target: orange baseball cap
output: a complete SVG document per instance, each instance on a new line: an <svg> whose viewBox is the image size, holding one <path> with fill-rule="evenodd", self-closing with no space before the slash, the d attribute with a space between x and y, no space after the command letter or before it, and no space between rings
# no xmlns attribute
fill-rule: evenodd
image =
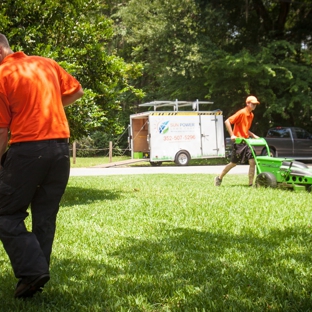
<svg viewBox="0 0 312 312"><path fill-rule="evenodd" d="M248 96L246 100L246 103L259 104L260 104L260 103L256 97L254 96Z"/></svg>

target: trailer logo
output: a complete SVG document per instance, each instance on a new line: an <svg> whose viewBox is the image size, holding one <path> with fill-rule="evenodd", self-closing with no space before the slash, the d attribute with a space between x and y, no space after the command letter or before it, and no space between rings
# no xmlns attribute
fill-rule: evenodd
<svg viewBox="0 0 312 312"><path fill-rule="evenodd" d="M160 134L164 134L168 132L169 130L169 121L164 121L166 122L161 123L158 128Z"/></svg>

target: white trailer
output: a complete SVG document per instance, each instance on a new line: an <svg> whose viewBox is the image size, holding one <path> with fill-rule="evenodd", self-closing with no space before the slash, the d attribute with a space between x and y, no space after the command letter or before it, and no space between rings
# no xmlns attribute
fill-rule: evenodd
<svg viewBox="0 0 312 312"><path fill-rule="evenodd" d="M149 111L141 113L130 115L129 135L131 152L132 159L141 158L147 159L154 166L161 165L162 162L173 161L178 165L187 165L191 159L217 158L225 157L225 149L223 119L222 111L218 110L214 111L199 111L199 104L212 104L212 102L197 102L175 101L159 101L141 104L142 107L154 106L154 111ZM157 108L170 105L174 110L166 111L157 111ZM192 105L193 111L179 111L179 108Z"/></svg>

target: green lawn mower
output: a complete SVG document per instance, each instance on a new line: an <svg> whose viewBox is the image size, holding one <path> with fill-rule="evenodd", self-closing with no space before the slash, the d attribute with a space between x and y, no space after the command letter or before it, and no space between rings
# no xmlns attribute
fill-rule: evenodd
<svg viewBox="0 0 312 312"><path fill-rule="evenodd" d="M286 188L291 189L296 191L301 190L305 190L311 193L312 185L312 170L305 164L290 158L281 158L269 156L270 155L270 151L266 141L264 138L252 139L236 138L235 143L238 144L247 144L250 148L256 163L256 170L257 174L255 183L256 187ZM267 151L267 156L257 156L252 146L265 146Z"/></svg>

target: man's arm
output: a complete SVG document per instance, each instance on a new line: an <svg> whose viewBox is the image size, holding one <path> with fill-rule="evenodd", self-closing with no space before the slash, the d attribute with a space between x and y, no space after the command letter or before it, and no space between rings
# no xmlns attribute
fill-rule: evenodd
<svg viewBox="0 0 312 312"><path fill-rule="evenodd" d="M5 152L7 148L8 142L8 129L6 128L0 128L0 160L2 156ZM0 167L1 169L1 164Z"/></svg>
<svg viewBox="0 0 312 312"><path fill-rule="evenodd" d="M236 137L233 133L232 126L228 118L226 121L225 119L225 123L224 121L227 130L230 136L232 141L234 141Z"/></svg>
<svg viewBox="0 0 312 312"><path fill-rule="evenodd" d="M77 100L82 97L84 93L82 88L81 88L73 94L67 95L62 96L62 102L64 107L69 105L73 103Z"/></svg>
<svg viewBox="0 0 312 312"><path fill-rule="evenodd" d="M256 139L256 138L260 138L252 132L250 131L248 131L249 136Z"/></svg>

